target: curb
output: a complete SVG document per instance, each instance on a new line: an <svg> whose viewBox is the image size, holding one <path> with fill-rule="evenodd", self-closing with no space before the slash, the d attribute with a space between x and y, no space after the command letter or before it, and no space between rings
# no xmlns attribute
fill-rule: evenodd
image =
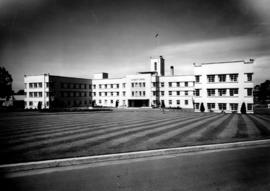
<svg viewBox="0 0 270 191"><path fill-rule="evenodd" d="M36 170L42 170L53 168L57 168L73 166L78 165L85 165L101 163L106 162L112 162L122 160L126 160L155 157L167 156L172 155L176 155L186 153L204 151L212 151L217 150L238 148L245 147L270 146L270 139L266 140L249 141L229 143L207 145L191 146L175 148L153 150L147 151L131 152L127 153L113 154L94 156L81 157L61 159L40 161L36 162L32 162L20 163L12 164L0 165L0 172L9 173L22 172Z"/></svg>

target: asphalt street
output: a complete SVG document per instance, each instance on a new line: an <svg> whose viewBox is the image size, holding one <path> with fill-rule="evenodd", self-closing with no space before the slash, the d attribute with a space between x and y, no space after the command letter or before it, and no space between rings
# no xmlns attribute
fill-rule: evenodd
<svg viewBox="0 0 270 191"><path fill-rule="evenodd" d="M270 190L270 147L266 147L230 150L212 152L202 152L172 157L173 158L159 158L152 160L147 160L123 163L69 170L55 172L2 179L1 184L1 188L8 190L25 190L29 191L34 190L63 190L67 191L72 190L93 190L97 191L120 190L134 190L138 191L149 190L200 190L202 191L221 190L225 191L230 190L244 191L251 190Z"/></svg>

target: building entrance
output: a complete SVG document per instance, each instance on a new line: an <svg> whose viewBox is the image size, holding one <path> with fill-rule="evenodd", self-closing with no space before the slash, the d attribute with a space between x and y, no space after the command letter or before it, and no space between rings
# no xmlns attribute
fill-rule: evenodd
<svg viewBox="0 0 270 191"><path fill-rule="evenodd" d="M128 100L128 107L149 107L149 100Z"/></svg>

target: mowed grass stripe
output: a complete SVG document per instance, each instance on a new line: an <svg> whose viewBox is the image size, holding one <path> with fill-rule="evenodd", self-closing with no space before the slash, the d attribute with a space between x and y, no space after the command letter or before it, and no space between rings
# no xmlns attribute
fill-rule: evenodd
<svg viewBox="0 0 270 191"><path fill-rule="evenodd" d="M237 135L238 127L238 115L234 115L233 117L227 125L225 129L217 136L217 139L231 138L235 137L236 133Z"/></svg>
<svg viewBox="0 0 270 191"><path fill-rule="evenodd" d="M266 121L270 122L270 115L266 116L260 115L256 115L255 113L255 116L262 119L262 120L266 120Z"/></svg>
<svg viewBox="0 0 270 191"><path fill-rule="evenodd" d="M35 132L45 130L47 131L49 129L55 129L55 126L59 126L61 123L61 126L67 126L71 124L73 125L80 124L89 124L90 120L93 123L102 123L100 120L100 118L94 119L96 118L84 118L84 116L81 116L81 118L76 118L76 121L74 118L68 119L59 119L49 120L44 122L36 121L31 126L30 124L27 126L23 128L19 128L10 130L11 129L7 128L7 133L11 133L14 132L18 134L23 132L26 133L34 131ZM118 115L117 118L114 119L113 117L107 118L104 115L103 123L105 121L109 123L113 121L113 119L116 120L118 120L122 118ZM5 135L7 135L2 132L0 134ZM125 120L122 119L124 122Z"/></svg>
<svg viewBox="0 0 270 191"><path fill-rule="evenodd" d="M212 117L208 117L200 120L195 120L197 121L186 125L180 125L179 128L176 129L172 131L166 132L157 136L152 137L148 138L148 137L143 141L139 144L138 143L138 148L142 148L146 146L148 147L151 146L158 144L158 145L163 143L167 141L171 142L171 140L180 140L181 137L186 136L200 129L201 128L205 128L205 125L212 121L219 120L221 115L217 114Z"/></svg>
<svg viewBox="0 0 270 191"><path fill-rule="evenodd" d="M43 152L47 153L56 152L63 152L61 153L68 152L74 152L78 150L78 149L82 149L83 147L87 147L91 148L92 146L97 145L110 140L123 136L141 131L145 129L145 130L155 128L173 123L182 121L183 120L187 120L191 118L191 117L184 118L180 117L181 119L172 120L167 122L168 121L165 122L155 123L151 125L141 125L131 128L125 128L121 130L117 129L113 132L109 133L105 131L99 135L89 136L84 137L74 141L68 140L68 142L59 143L44 147L45 148L41 148L36 152ZM31 153L35 151L30 151L30 153Z"/></svg>
<svg viewBox="0 0 270 191"><path fill-rule="evenodd" d="M227 114L229 116L226 119L221 122L216 126L210 129L207 129L202 135L200 139L199 137L199 141L212 140L217 138L220 133L224 130L229 123L233 117L234 114Z"/></svg>
<svg viewBox="0 0 270 191"><path fill-rule="evenodd" d="M237 134L236 132L235 138L244 138L248 137L248 134L247 127L246 123L241 114L236 115L238 116L238 123L237 128L238 126Z"/></svg>
<svg viewBox="0 0 270 191"><path fill-rule="evenodd" d="M66 134L64 133L68 134L73 131L76 132L76 130L81 129L83 132L83 129L98 129L108 127L115 125L129 124L144 123L144 122L149 120L150 119L130 120L124 120L124 119L120 121L101 122L95 123L89 123L76 124L70 123L70 125L65 125L57 126L53 129L49 129L44 131L39 131L38 129L34 132L28 133L30 132L24 132L21 134L11 136L11 138L7 136L1 139L1 140L6 141L10 140L11 143L20 141L22 139L26 141L35 139L39 137L49 138L55 134L57 135L57 133L61 135L61 133ZM165 118L166 117L162 118L165 119Z"/></svg>
<svg viewBox="0 0 270 191"><path fill-rule="evenodd" d="M63 136L56 138L53 137L50 139L42 141L32 142L12 147L11 149L15 151L16 150L27 150L31 148L32 149L38 149L50 147L54 147L59 145L59 147L64 147L69 144L69 143L74 144L78 142L85 142L85 140L88 140L97 139L100 137L108 137L112 134L119 134L123 132L121 131L130 131L143 128L142 125L148 124L148 126L155 127L157 123L155 119L154 121L130 125L125 125L121 126L115 125L108 129L102 129L93 131L86 133L73 134L69 136ZM171 118L166 120L162 119L159 122L162 124L166 124L171 122ZM175 121L181 120L182 118L180 117L175 119Z"/></svg>
<svg viewBox="0 0 270 191"><path fill-rule="evenodd" d="M81 126L72 128L68 128L68 130L65 130L65 128L59 130L55 132L45 133L38 136L30 137L17 138L16 140L7 140L6 142L9 146L13 146L19 144L23 147L23 146L29 142L37 142L35 143L30 143L33 144L40 144L38 143L45 140L46 143L47 139L57 140L57 138L61 138L64 137L64 139L68 139L72 140L70 136L71 135L73 136L84 133L88 133L92 132L96 134L92 134L95 135L99 132L103 132L105 131L109 133L111 129L120 129L117 127L124 127L124 126L128 127L132 127L132 125L136 126L146 124L153 124L157 122L159 122L168 121L172 119L164 118L160 118L162 119L143 119L135 121L133 120L131 124L130 122L132 121L129 121L105 123L101 125L94 127L94 128L88 125L84 128L84 126Z"/></svg>
<svg viewBox="0 0 270 191"><path fill-rule="evenodd" d="M158 127L160 128L149 129L151 130L146 129L145 131L142 131L126 136L111 140L112 141L107 141L98 145L97 147L91 148L97 150L104 147L104 148L108 148L125 147L133 146L138 143L148 138L157 136L162 134L166 132L174 130L180 127L180 126L184 126L201 120L205 118L213 117L215 116L207 116L209 115L205 116L205 117L194 120L194 118L176 123L173 123L169 125Z"/></svg>
<svg viewBox="0 0 270 191"><path fill-rule="evenodd" d="M256 126L260 132L261 135L264 136L270 136L270 130L268 129L269 125L270 124L265 121L255 116L249 115L248 114L249 119L251 119Z"/></svg>
<svg viewBox="0 0 270 191"><path fill-rule="evenodd" d="M187 131L185 135L181 140L181 141L185 141L196 140L202 138L203 134L207 131L211 130L216 127L226 119L228 118L228 115L220 115L218 119L216 120L210 121L206 123L199 125L192 130L191 129L188 133Z"/></svg>
<svg viewBox="0 0 270 191"><path fill-rule="evenodd" d="M246 116L248 115L242 115L243 118L246 123L248 135L250 137L259 137L260 133L260 132L256 126L256 125L251 119Z"/></svg>

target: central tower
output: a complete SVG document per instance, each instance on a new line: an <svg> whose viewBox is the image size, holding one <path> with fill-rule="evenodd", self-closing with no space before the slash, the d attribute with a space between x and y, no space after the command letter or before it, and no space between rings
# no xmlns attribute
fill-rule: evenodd
<svg viewBox="0 0 270 191"><path fill-rule="evenodd" d="M164 76L165 72L165 61L163 57L161 56L158 58L151 58L150 65L150 70L154 72L157 72L157 75L160 76Z"/></svg>

